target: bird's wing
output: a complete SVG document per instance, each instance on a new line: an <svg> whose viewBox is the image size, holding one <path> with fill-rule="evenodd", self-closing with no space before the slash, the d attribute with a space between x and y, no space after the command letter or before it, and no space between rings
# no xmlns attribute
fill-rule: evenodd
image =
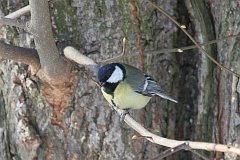
<svg viewBox="0 0 240 160"><path fill-rule="evenodd" d="M134 90L143 84L144 84L145 80L145 77L143 73L138 69L129 65L125 64L123 64L125 68L129 68L126 71L126 77L127 77L124 81L130 85L133 89Z"/></svg>
<svg viewBox="0 0 240 160"><path fill-rule="evenodd" d="M129 69L126 73L126 77L128 77L125 81L132 87L135 92L151 97L156 95L174 102L177 103L177 100L176 100L171 96L165 92L161 90L159 86L150 76L146 75L142 72L136 68L133 67L125 64L122 64L129 68Z"/></svg>
<svg viewBox="0 0 240 160"><path fill-rule="evenodd" d="M165 99L167 99L173 102L178 103L176 99L171 96L164 91L160 89L159 85L149 76L147 75L145 75L145 79L144 84L140 85L137 89L137 92L139 92L144 95L150 96L154 96L156 95L161 97Z"/></svg>

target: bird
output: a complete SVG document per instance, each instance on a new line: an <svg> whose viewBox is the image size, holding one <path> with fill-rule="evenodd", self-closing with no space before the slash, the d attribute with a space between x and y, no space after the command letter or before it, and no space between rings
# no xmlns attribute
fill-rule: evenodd
<svg viewBox="0 0 240 160"><path fill-rule="evenodd" d="M97 77L98 77L99 84L102 93L104 97L108 102L112 106L114 106L124 110L135 109L140 109L146 106L147 104L153 96L158 96L164 99L177 103L179 102L174 98L161 89L157 82L148 75L144 73L140 70L134 67L127 64L121 63L109 63L99 68Z"/></svg>

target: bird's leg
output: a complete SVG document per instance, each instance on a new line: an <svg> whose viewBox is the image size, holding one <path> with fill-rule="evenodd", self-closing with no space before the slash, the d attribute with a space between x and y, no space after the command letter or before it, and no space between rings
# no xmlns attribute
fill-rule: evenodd
<svg viewBox="0 0 240 160"><path fill-rule="evenodd" d="M113 109L114 111L114 108L115 106L111 104L109 104L109 105L112 111Z"/></svg>
<svg viewBox="0 0 240 160"><path fill-rule="evenodd" d="M127 114L129 114L129 110L131 109L124 109L122 113L120 115L120 122L122 122Z"/></svg>
<svg viewBox="0 0 240 160"><path fill-rule="evenodd" d="M116 107L117 107L113 100L112 98L111 103L109 103L110 106L113 111L115 106Z"/></svg>

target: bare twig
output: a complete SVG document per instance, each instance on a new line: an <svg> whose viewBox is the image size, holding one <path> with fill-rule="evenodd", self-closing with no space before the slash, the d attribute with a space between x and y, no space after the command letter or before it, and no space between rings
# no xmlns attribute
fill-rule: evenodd
<svg viewBox="0 0 240 160"><path fill-rule="evenodd" d="M125 56L129 57L130 56L135 56L139 55L139 52L136 52L132 54L126 54L128 55L125 54L127 49L127 41L125 37L124 37L122 41L123 43L122 53L119 55L112 58L110 58L106 60L100 61L102 62L97 62L97 63L102 65L103 64L109 62L111 62L118 59L124 58Z"/></svg>
<svg viewBox="0 0 240 160"><path fill-rule="evenodd" d="M14 20L25 14L29 12L30 12L30 6L28 6L30 5L26 6L14 12L9 14L4 17L0 18L0 26L1 28L3 24L4 25L15 26L19 28L26 29L26 26L25 22L24 24L19 22L16 20Z"/></svg>
<svg viewBox="0 0 240 160"><path fill-rule="evenodd" d="M36 74L40 67L40 64L38 55L36 50L35 49L25 48L19 47L4 43L5 42L0 41L0 57L3 59L10 59L14 61L19 62L30 65L32 74Z"/></svg>
<svg viewBox="0 0 240 160"><path fill-rule="evenodd" d="M162 159L171 155L179 151L184 150L189 148L186 147L188 147L186 143L182 143L184 144L181 144L173 148L170 148L162 152L157 156L151 159L152 160L157 160Z"/></svg>
<svg viewBox="0 0 240 160"><path fill-rule="evenodd" d="M177 53L182 53L184 51L192 49L196 49L197 48L196 45L192 45L190 46L183 47L168 49L162 49L158 51L146 51L144 52L148 54L152 54L155 55L153 54L168 53L172 53L170 52ZM224 37L219 39L213 40L210 41L205 43L200 44L198 45L205 46L210 45L223 41L227 40L231 38L235 38L240 37L240 35L231 35L233 36Z"/></svg>
<svg viewBox="0 0 240 160"><path fill-rule="evenodd" d="M122 41L123 45L122 51L122 55L124 55L126 53L127 47L127 39L124 37Z"/></svg>
<svg viewBox="0 0 240 160"><path fill-rule="evenodd" d="M194 154L200 157L204 160L210 160L204 156L196 151L197 150L191 150L190 148L189 152L190 151Z"/></svg>
<svg viewBox="0 0 240 160"><path fill-rule="evenodd" d="M220 144L201 142L183 141L179 141L165 138L158 136L150 132L142 126L127 114L124 119L125 122L132 128L136 131L142 136L153 143L172 148L182 144L185 143L187 143L191 149L197 149L210 151L225 152L234 153L238 155L240 155L240 149L230 146ZM71 51L67 49L64 50L64 55L68 55L68 58L71 60L83 65L85 64L89 65L93 65L96 66L97 64L91 59L83 55L75 55L78 54L82 54L76 50L75 49L73 53L66 53ZM117 112L119 115L123 114L124 110L122 110L116 107L113 108L117 111ZM81 57L78 59L76 58Z"/></svg>
<svg viewBox="0 0 240 160"><path fill-rule="evenodd" d="M87 57L82 54L77 50L74 48L70 46L68 46L64 48L63 53L64 51L64 56L69 59L77 63L78 64L84 65L88 68L95 73L98 71L98 64L97 64L91 59Z"/></svg>
<svg viewBox="0 0 240 160"><path fill-rule="evenodd" d="M8 18L2 18L4 17L0 18L0 27L3 25L14 26L22 29L26 29L26 23L22 23L17 20Z"/></svg>
<svg viewBox="0 0 240 160"><path fill-rule="evenodd" d="M170 148L163 152L162 152L157 156L151 159L152 160L157 160L162 159L171 155L177 152L182 150L186 150L190 151L195 154L199 156L200 157L205 160L209 160L209 159L199 153L194 150L191 149L187 143L182 143L184 144L181 144L173 148Z"/></svg>
<svg viewBox="0 0 240 160"><path fill-rule="evenodd" d="M0 42L0 57L3 59L10 59L14 61L23 63L29 65L31 70L31 74L35 75L40 68L40 63L38 54L36 50L34 49L18 47L13 45L7 44L1 41ZM26 24L24 23L22 23L17 20L16 19L30 11L30 6L28 5L4 17L1 17L0 20L0 28L3 24L4 25L14 26L22 29L26 29Z"/></svg>
<svg viewBox="0 0 240 160"><path fill-rule="evenodd" d="M153 143L168 147L172 148L182 144L184 143L188 143L190 148L193 149L205 150L210 151L226 152L233 153L240 155L240 149L230 146L219 144L203 142L182 141L180 141L164 138L156 135L148 131L148 130L141 126L141 125L128 115L126 115L124 120L127 124L141 135L147 137L146 139L152 142ZM115 107L114 108L118 113L120 115L125 111ZM149 138L150 137L152 138Z"/></svg>
<svg viewBox="0 0 240 160"><path fill-rule="evenodd" d="M194 44L201 52L202 53L207 57L219 67L224 70L238 77L240 77L240 74L237 73L224 66L218 62L207 53L196 41L188 32L185 28L174 19L166 12L160 7L155 4L149 0L145 0L148 2L155 8L165 16L171 21L185 33Z"/></svg>
<svg viewBox="0 0 240 160"><path fill-rule="evenodd" d="M30 6L28 6L30 5L26 6L14 12L9 14L10 15L5 16L5 18L15 19L18 18L23 15L29 12L30 12Z"/></svg>
<svg viewBox="0 0 240 160"><path fill-rule="evenodd" d="M184 51L192 49L196 49L197 48L196 45L192 45L190 46L183 47L168 49L152 50L148 50L144 51L145 53L145 55L155 55L163 53L183 53L183 51ZM134 52L130 54L121 54L115 57L110 58L97 63L103 63L112 62L120 59L132 57L134 56L138 56L139 54L138 52ZM199 45L204 46L205 46L217 43L222 41L227 40L231 38L235 38L240 37L240 35L231 35L233 36L224 37L219 39L213 40Z"/></svg>

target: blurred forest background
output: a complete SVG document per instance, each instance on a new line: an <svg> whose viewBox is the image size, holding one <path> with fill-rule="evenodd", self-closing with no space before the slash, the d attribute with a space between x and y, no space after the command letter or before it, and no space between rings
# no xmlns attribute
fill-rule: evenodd
<svg viewBox="0 0 240 160"><path fill-rule="evenodd" d="M240 89L239 78L220 69L196 49L184 51L183 53L174 53L166 52L155 54L162 50L192 45L191 41L176 26L144 0L53 0L49 2L52 24L52 29L56 42L66 41L86 55L98 62L117 56L122 52L122 40L125 36L128 41L127 55L142 50L144 55L144 71L155 78L163 89L178 98L179 103L175 104L157 97L153 99L146 108L136 111L131 111L131 115L146 128L161 136L172 139L210 142L235 145L239 147L240 141L240 117L239 113L240 105ZM152 159L167 148L150 143L143 138L132 140L132 136L136 134L133 129L129 127L124 123L119 122L119 115L112 111L102 96L100 91L93 81L88 78L92 76L82 67L75 67L75 73L79 78L69 106L63 110L60 119L66 130L53 124L51 120L53 113L52 107L45 101L40 89L40 80L35 76L31 76L27 65L8 60L0 59L0 160L9 160L51 159L55 160L96 159ZM192 34L199 43L205 43L209 41L239 34L240 28L240 0L155 0L154 3L161 7L169 14L180 23L186 26L188 31ZM220 63L234 71L240 73L240 43L239 38L230 38L218 42L217 44L204 46L205 50ZM12 27L1 27L0 32L0 37L7 43L29 48L34 48L33 34L27 33L23 30ZM0 0L0 15L4 16L28 4L28 0ZM168 160L175 159L201 159L187 151L182 151L167 158ZM204 155L210 158L238 159L233 155L198 151ZM142 66L139 60L139 56L132 56L118 60L138 67ZM30 13L21 17L20 21L30 21ZM23 134L22 130L29 130L30 135ZM133 11L134 5L137 10ZM25 127L21 127L23 122Z"/></svg>

